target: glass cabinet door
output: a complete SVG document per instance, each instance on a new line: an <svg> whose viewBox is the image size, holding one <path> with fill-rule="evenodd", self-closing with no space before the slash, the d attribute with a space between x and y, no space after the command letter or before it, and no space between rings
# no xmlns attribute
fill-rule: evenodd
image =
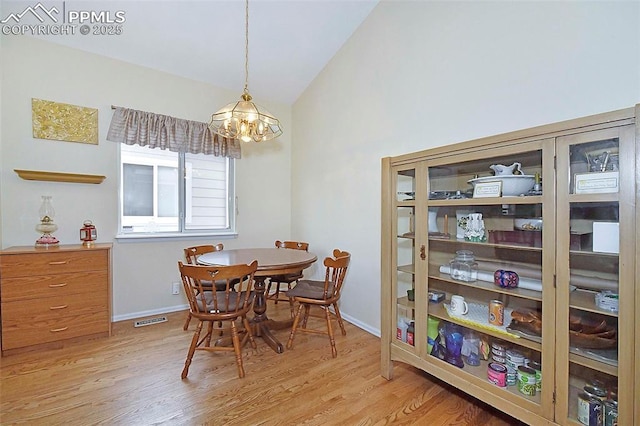
<svg viewBox="0 0 640 426"><path fill-rule="evenodd" d="M550 139L519 144L513 147L492 148L456 156L455 160L446 157L428 161L427 257L428 261L427 349L429 361L457 376L463 375L468 382L539 416L548 417L553 415L554 359L541 354L553 354L555 317L553 280L554 232L554 176L553 163L554 141Z"/></svg>
<svg viewBox="0 0 640 426"><path fill-rule="evenodd" d="M633 375L623 373L633 371L633 349L624 345L633 340L634 256L636 234L634 224L634 178L620 179L625 176L633 177L635 154L632 126L598 131L558 138L558 238L557 243L558 345L557 349L558 381L557 421L562 424L633 424Z"/></svg>
<svg viewBox="0 0 640 426"><path fill-rule="evenodd" d="M415 301L416 279L415 260L416 226L415 216L416 210L416 168L406 169L400 168L395 170L396 176L396 220L393 234L396 235L395 254L395 275L394 292L396 303L395 315L396 331L396 342L415 348Z"/></svg>
<svg viewBox="0 0 640 426"><path fill-rule="evenodd" d="M391 317L396 327L394 343L405 351L420 356L424 356L426 349L426 308L424 304L416 303L416 300L426 300L426 220L420 220L425 216L427 195L424 163L418 162L408 166L397 166L392 168L395 193L393 197L394 215L391 233L394 239L392 246L391 257L393 261L391 297L395 301Z"/></svg>

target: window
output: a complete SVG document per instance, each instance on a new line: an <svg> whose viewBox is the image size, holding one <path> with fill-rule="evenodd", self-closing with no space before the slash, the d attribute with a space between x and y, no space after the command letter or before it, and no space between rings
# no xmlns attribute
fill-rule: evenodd
<svg viewBox="0 0 640 426"><path fill-rule="evenodd" d="M233 213L234 209L233 159L201 154L180 153L134 145L120 144L121 179L120 184L120 234L140 235L157 234L169 235L182 234L210 234L233 233L235 226Z"/></svg>

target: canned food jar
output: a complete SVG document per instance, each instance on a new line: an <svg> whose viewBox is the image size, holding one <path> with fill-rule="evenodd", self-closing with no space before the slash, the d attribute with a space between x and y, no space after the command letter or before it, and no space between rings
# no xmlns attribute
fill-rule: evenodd
<svg viewBox="0 0 640 426"><path fill-rule="evenodd" d="M456 257L450 261L450 276L455 280L469 282L473 282L477 280L478 269L478 265L476 261L473 252L468 250L460 250L456 252Z"/></svg>
<svg viewBox="0 0 640 426"><path fill-rule="evenodd" d="M542 368L541 363L534 361L530 361L528 366L533 369L536 373L536 389L539 393L542 389Z"/></svg>
<svg viewBox="0 0 640 426"><path fill-rule="evenodd" d="M491 300L489 304L489 323L493 325L502 326L504 322L504 305L501 301L497 300Z"/></svg>
<svg viewBox="0 0 640 426"><path fill-rule="evenodd" d="M507 384L508 386L512 386L517 384L517 371L514 367L506 366L507 370Z"/></svg>
<svg viewBox="0 0 640 426"><path fill-rule="evenodd" d="M603 404L599 399L590 397L590 396L583 392L578 395L578 421L584 425L589 426L602 426L603 417L602 414Z"/></svg>
<svg viewBox="0 0 640 426"><path fill-rule="evenodd" d="M407 328L406 337L406 343L410 344L410 345L414 346L414 342L415 324L412 320Z"/></svg>
<svg viewBox="0 0 640 426"><path fill-rule="evenodd" d="M604 400L603 403L603 409L604 413L603 417L605 421L603 422L604 426L618 426L618 415L617 402L613 400Z"/></svg>
<svg viewBox="0 0 640 426"><path fill-rule="evenodd" d="M619 312L619 294L609 291L603 291L595 294L595 302L597 307L601 309L607 310L613 312Z"/></svg>
<svg viewBox="0 0 640 426"><path fill-rule="evenodd" d="M506 358L514 364L518 366L523 365L525 365L525 361L526 359L523 353L520 352L512 349L513 350L507 350L506 353Z"/></svg>
<svg viewBox="0 0 640 426"><path fill-rule="evenodd" d="M500 364L496 363L489 363L487 371L487 376L489 381L500 387L506 387L506 381L507 371L506 367Z"/></svg>
<svg viewBox="0 0 640 426"><path fill-rule="evenodd" d="M536 375L535 371L531 368L523 366L519 366L517 375L518 379L517 382L518 390L525 395L530 396L536 395Z"/></svg>
<svg viewBox="0 0 640 426"><path fill-rule="evenodd" d="M496 341L495 341L491 343L492 352L493 350L501 352L502 355L500 356L505 356L506 354L507 347L500 343Z"/></svg>
<svg viewBox="0 0 640 426"><path fill-rule="evenodd" d="M606 399L607 393L606 389L598 387L587 385L588 386L584 386L583 391L589 396L593 398L595 398L602 401L602 400Z"/></svg>
<svg viewBox="0 0 640 426"><path fill-rule="evenodd" d="M521 366L526 366L527 364L527 360L524 356L524 355L517 351L510 350L508 351L507 352L507 358L506 356L507 361L506 363L507 365L516 369Z"/></svg>
<svg viewBox="0 0 640 426"><path fill-rule="evenodd" d="M497 363L501 364L505 364L506 363L506 359L503 357L498 356L494 354L493 356L492 354L492 360Z"/></svg>
<svg viewBox="0 0 640 426"><path fill-rule="evenodd" d="M506 357L506 352L504 349L500 349L492 348L491 351L492 354L501 357Z"/></svg>
<svg viewBox="0 0 640 426"><path fill-rule="evenodd" d="M591 379L586 381L585 386L590 386L596 388L602 389L606 389L607 386L606 386L605 382L597 378L593 378Z"/></svg>

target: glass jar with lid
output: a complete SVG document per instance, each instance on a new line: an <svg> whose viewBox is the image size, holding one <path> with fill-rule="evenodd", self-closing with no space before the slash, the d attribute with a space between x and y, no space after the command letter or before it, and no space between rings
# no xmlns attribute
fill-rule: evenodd
<svg viewBox="0 0 640 426"><path fill-rule="evenodd" d="M477 280L478 266L477 262L475 261L475 257L472 251L468 250L461 250L457 251L454 259L450 261L450 275L452 279L467 282L473 282Z"/></svg>

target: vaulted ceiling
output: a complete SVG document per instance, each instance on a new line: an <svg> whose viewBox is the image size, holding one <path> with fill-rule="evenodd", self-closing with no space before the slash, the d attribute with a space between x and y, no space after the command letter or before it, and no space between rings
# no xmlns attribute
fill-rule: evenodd
<svg viewBox="0 0 640 426"><path fill-rule="evenodd" d="M92 31L88 34L38 36L53 42L205 82L242 93L245 76L245 2L241 0L179 1L148 0L144 1L68 1L63 2L47 1L44 6L56 4L67 13L72 10L106 11L113 19L117 11L123 11L125 20L121 25L121 35L93 35L93 24L89 23ZM291 105L353 33L379 1L377 0L249 0L249 90L259 104L262 98ZM10 11L17 13L35 2L2 1L2 14L5 18Z"/></svg>

